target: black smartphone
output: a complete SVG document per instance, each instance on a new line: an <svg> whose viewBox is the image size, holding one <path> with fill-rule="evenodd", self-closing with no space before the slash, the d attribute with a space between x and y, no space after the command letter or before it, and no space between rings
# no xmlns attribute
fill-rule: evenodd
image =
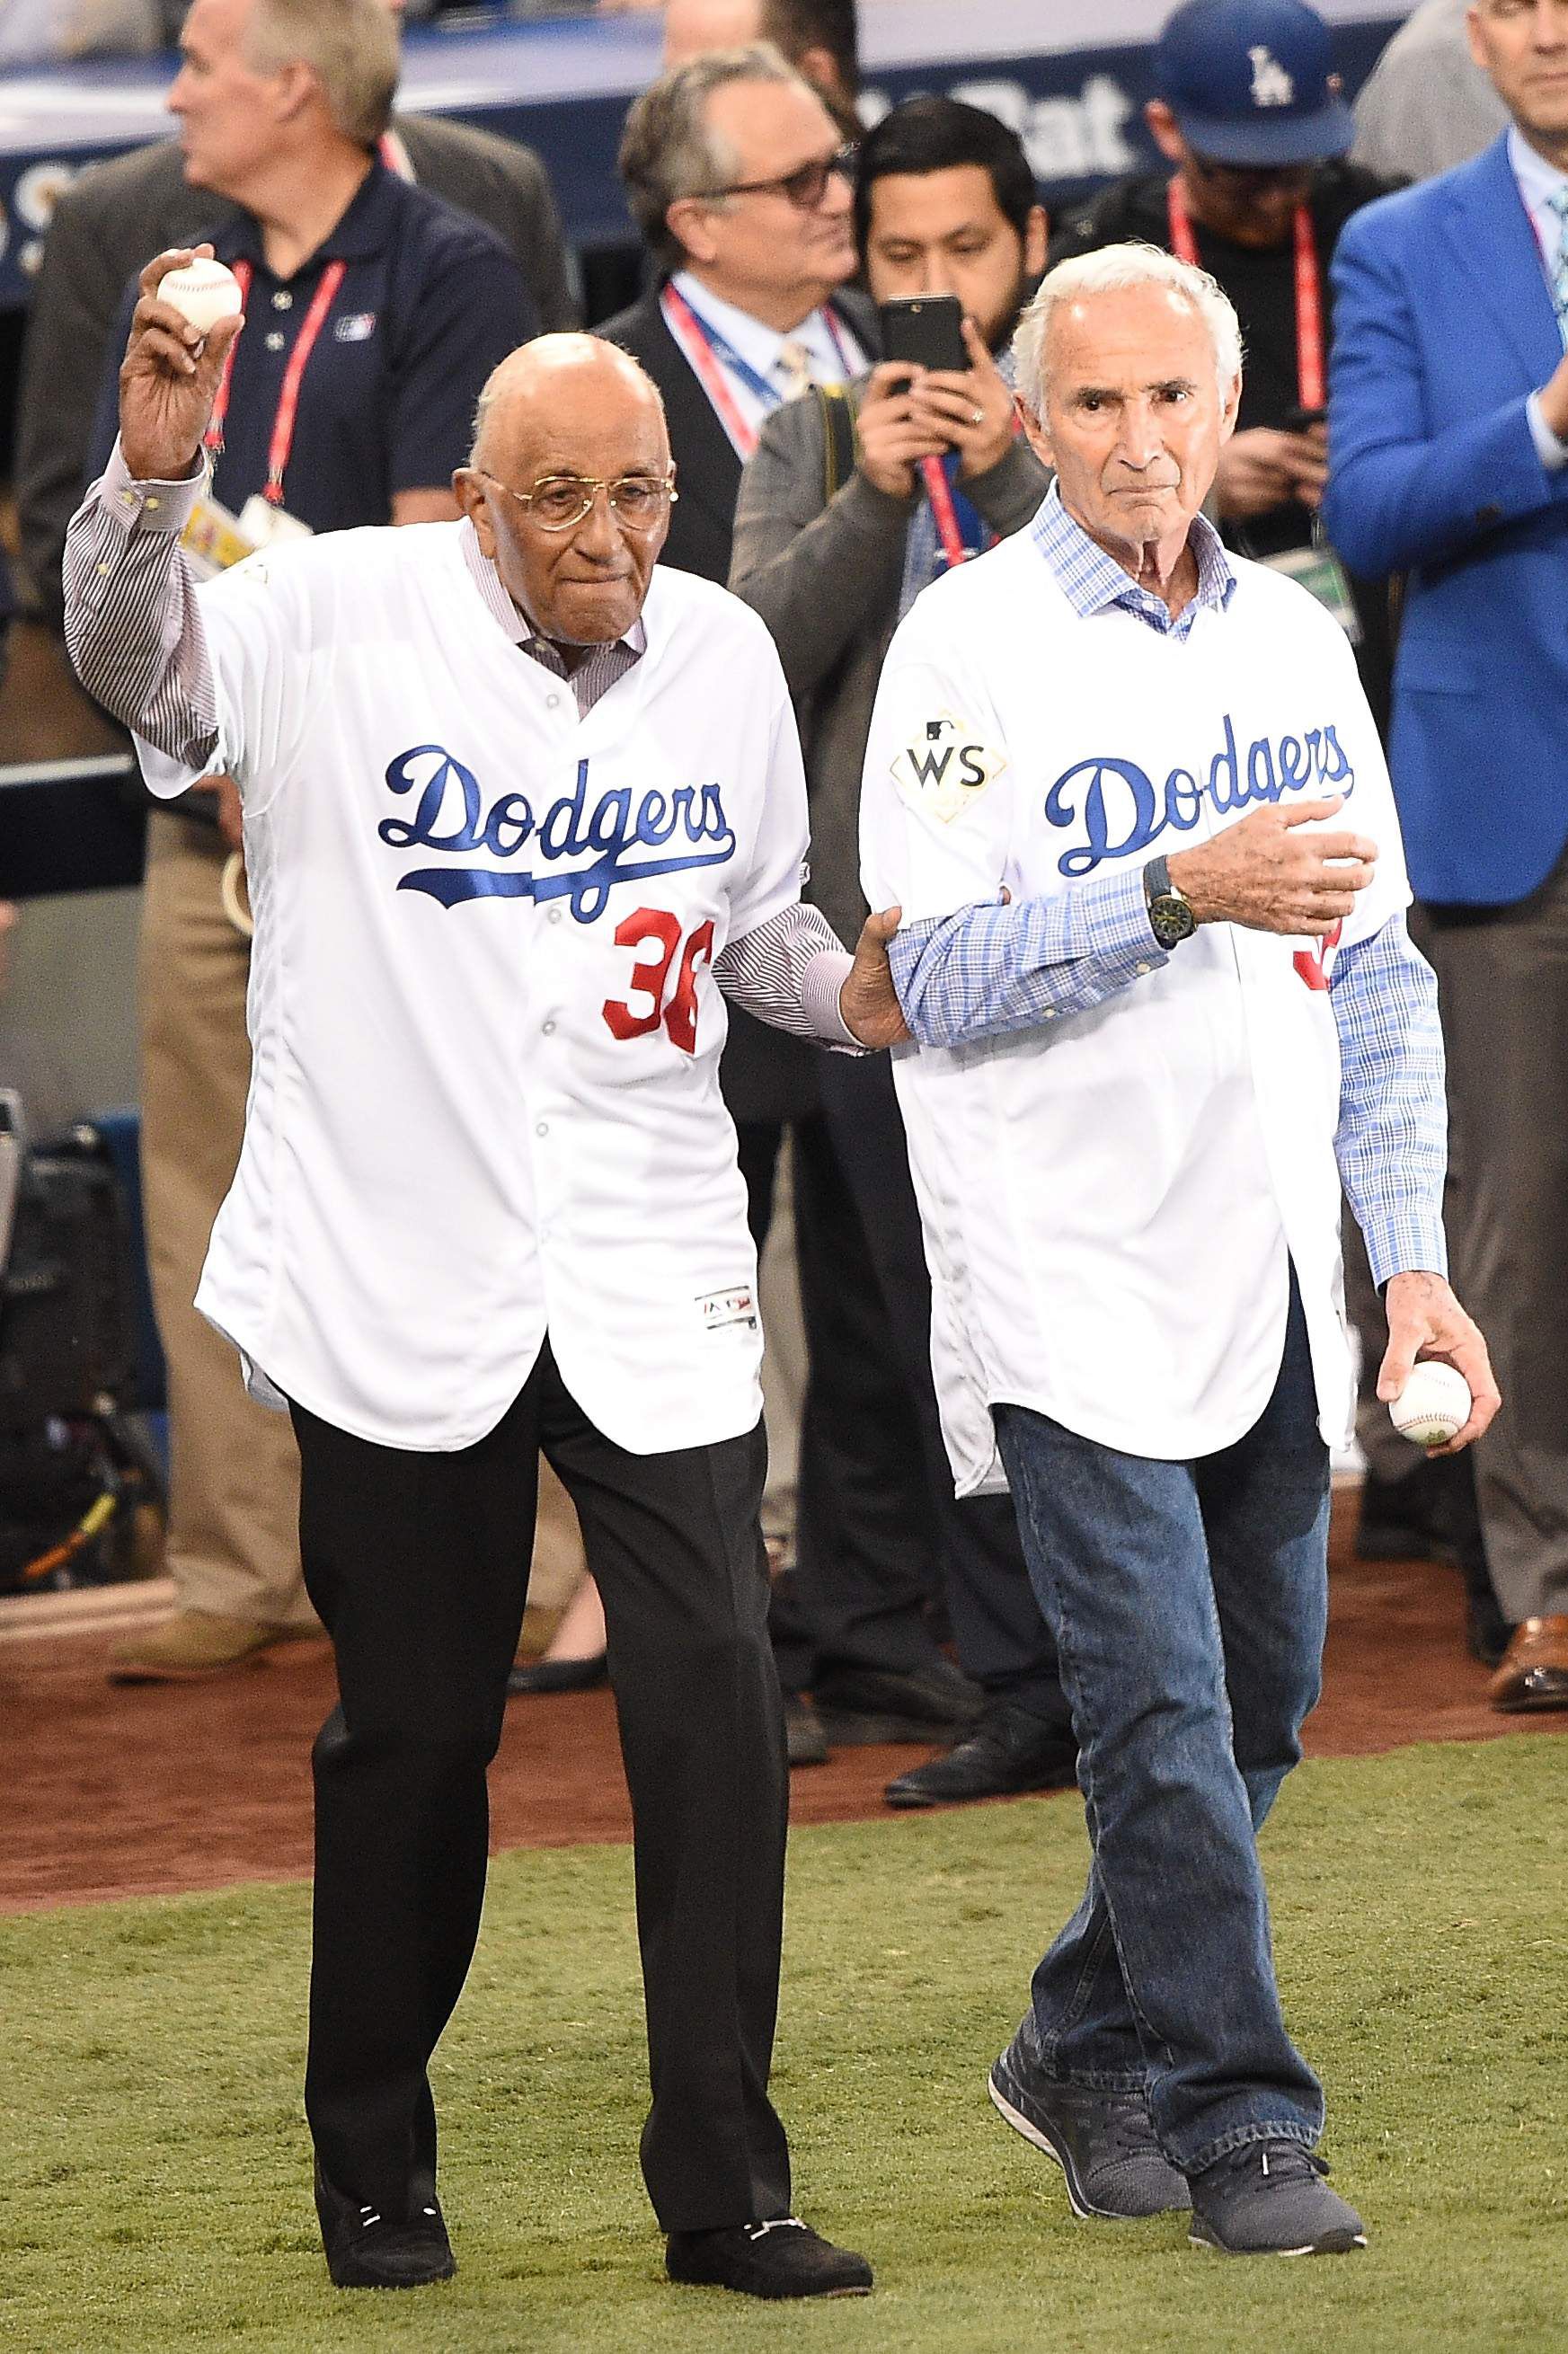
<svg viewBox="0 0 1568 2354"><path fill-rule="evenodd" d="M884 359L900 361L932 370L967 372L972 365L962 335L963 308L958 297L948 293L895 298L879 305Z"/></svg>

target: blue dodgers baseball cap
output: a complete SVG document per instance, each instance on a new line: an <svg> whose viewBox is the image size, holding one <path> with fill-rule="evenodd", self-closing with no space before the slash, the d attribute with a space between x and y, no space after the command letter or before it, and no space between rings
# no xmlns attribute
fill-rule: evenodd
<svg viewBox="0 0 1568 2354"><path fill-rule="evenodd" d="M1284 167L1340 156L1352 145L1355 126L1351 109L1330 85L1332 46L1329 27L1306 0L1188 0L1167 21L1154 52L1155 88L1172 110L1183 136L1201 156L1244 168Z"/></svg>

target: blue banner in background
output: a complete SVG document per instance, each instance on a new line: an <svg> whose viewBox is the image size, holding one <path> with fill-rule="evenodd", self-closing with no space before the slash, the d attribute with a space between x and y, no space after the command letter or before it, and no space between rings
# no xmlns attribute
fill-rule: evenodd
<svg viewBox="0 0 1568 2354"><path fill-rule="evenodd" d="M1150 90L1149 36L1167 11L1159 0L910 0L863 7L867 120L920 90L947 93L991 110L1021 133L1049 206L1060 210L1104 181L1154 159L1140 115ZM406 108L453 114L534 146L548 167L569 239L578 249L620 242L633 236L614 167L628 101L658 71L659 24L653 16L525 22L465 21L458 31L410 31L400 103ZM164 101L175 61L163 58L17 75L0 80L0 309L25 305L54 203L73 175L100 158L168 134ZM1404 7L1397 0L1318 0L1334 22L1339 69L1351 95L1365 79Z"/></svg>

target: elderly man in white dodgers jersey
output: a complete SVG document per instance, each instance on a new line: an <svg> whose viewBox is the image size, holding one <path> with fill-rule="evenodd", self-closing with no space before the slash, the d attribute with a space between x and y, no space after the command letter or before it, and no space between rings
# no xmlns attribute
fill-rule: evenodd
<svg viewBox="0 0 1568 2354"><path fill-rule="evenodd" d="M1345 2251L1365 2243L1360 2217L1321 2178L1322 2091L1284 2029L1255 1839L1319 1690L1331 1443L1349 1434L1353 1396L1338 1265L1341 1185L1366 1235L1391 1332L1379 1391L1395 1397L1418 1354L1450 1359L1474 1398L1456 1447L1483 1429L1499 1404L1482 1340L1447 1287L1440 1206L1446 1143L1435 981L1404 928L1409 891L1385 766L1344 631L1298 584L1228 554L1200 512L1237 408L1242 352L1234 312L1212 279L1146 247L1119 246L1062 266L1047 279L1016 336L1023 429L1058 479L1032 528L928 588L893 641L870 742L863 801L863 881L873 907L897 897L905 921L889 954L914 1043L895 1056L934 1282L933 1358L959 1491L1008 1482L1073 1709L1095 1861L1083 1904L1038 1967L1029 2011L990 2079L1001 2115L1061 2167L1078 2213L1124 2218L1192 2207L1193 2240L1232 2253Z"/></svg>
<svg viewBox="0 0 1568 2354"><path fill-rule="evenodd" d="M335 1649L341 1702L316 1743L317 1859L307 2097L323 2247L339 2286L416 2286L454 2269L438 2197L429 2059L461 1988L477 1932L487 1857L486 1785L522 1613L540 1446L574 1497L601 1590L632 1808L653 2095L641 2156L672 2275L772 2298L864 2293L871 2269L791 2216L788 2142L768 2097L781 1931L787 1771L758 1514L764 1473L755 1261L718 1068L727 992L783 1026L850 1052L904 1037L884 947L897 913L872 920L853 960L799 895L808 830L800 757L782 671L762 624L714 585L656 569L673 489L662 405L636 362L595 338L551 336L512 355L487 387L458 524L344 533L264 553L194 594L177 537L202 481L202 441L236 319L200 340L158 292L176 253L149 265L122 377L120 443L72 525L67 560L67 636L83 681L135 728L152 790L174 795L217 769L240 780L257 931L249 1012L255 1066L242 1160L216 1227L196 1304L238 1344L251 1387L291 1408L302 1447L304 1575Z"/></svg>

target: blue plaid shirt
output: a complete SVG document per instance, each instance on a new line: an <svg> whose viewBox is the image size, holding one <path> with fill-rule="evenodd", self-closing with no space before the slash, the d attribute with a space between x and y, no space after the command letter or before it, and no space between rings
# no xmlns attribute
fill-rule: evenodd
<svg viewBox="0 0 1568 2354"><path fill-rule="evenodd" d="M1339 1033L1342 1076L1336 1151L1343 1189L1366 1240L1374 1281L1380 1286L1397 1271L1447 1272L1441 1212L1446 1154L1445 1070L1435 975L1411 939L1402 913L1369 938L1339 952L1330 970L1330 997ZM921 1044L947 1047L1036 1027L1091 1010L1168 961L1150 926L1141 869L1129 866L1047 896L1005 905L988 904L907 925L889 945L895 987L911 1031ZM1201 611L1228 608L1236 580L1219 535L1200 514L1189 538L1200 569L1197 594L1179 615L1135 582L1067 514L1054 485L1031 529L1031 538L1075 611L1085 620L1117 606L1164 634L1184 642Z"/></svg>

